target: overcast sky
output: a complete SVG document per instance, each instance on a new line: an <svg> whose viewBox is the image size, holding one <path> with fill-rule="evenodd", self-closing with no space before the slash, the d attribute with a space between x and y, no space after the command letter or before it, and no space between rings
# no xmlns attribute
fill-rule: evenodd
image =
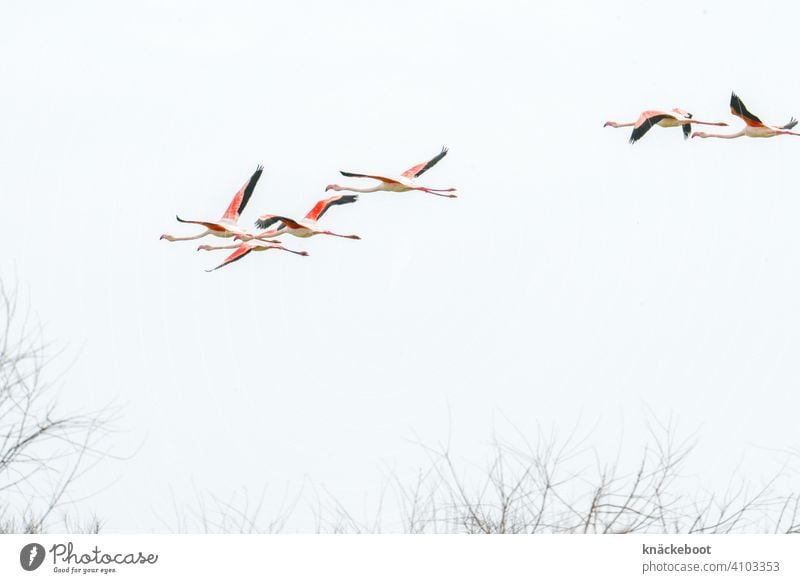
<svg viewBox="0 0 800 583"><path fill-rule="evenodd" d="M700 481L724 480L738 466L756 483L776 469L766 450L800 448L797 426L800 376L800 195L795 185L800 138L683 141L680 129L653 128L636 146L628 145L629 129L602 128L606 120L633 121L643 109L682 107L701 119L742 125L727 108L732 89L768 124L800 116L800 79L795 72L797 3L489 2L113 2L29 2L4 0L0 25L0 277L20 284L51 339L64 344L76 361L63 382L64 400L77 409L123 404L114 450L133 458L101 465L82 488L103 490L85 504L104 518L107 532L164 530L174 498L190 503L198 490L223 497L243 488L277 497L311 479L351 505L375 496L388 466L407 473L426 462L418 442L436 444L451 436L462 458L482 460L493 430L548 428L567 436L577 424L602 448L624 443L636 451L646 441L646 417L673 417L687 434L696 430L699 445L692 467ZM302 216L332 182L370 185L338 175L338 170L397 173L436 154L444 144L451 153L423 177L426 186L459 188L459 198L450 200L418 193L363 195L357 204L332 208L323 221L332 231L361 234L361 242L334 238L286 239L311 257L261 252L211 274L223 253L195 253L196 244L159 241L160 234L189 235L197 231L173 218L216 219L259 162L266 168L241 223L267 212Z"/></svg>

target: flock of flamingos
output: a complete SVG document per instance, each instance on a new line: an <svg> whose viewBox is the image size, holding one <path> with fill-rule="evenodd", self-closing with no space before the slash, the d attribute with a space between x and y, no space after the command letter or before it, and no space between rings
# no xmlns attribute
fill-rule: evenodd
<svg viewBox="0 0 800 583"><path fill-rule="evenodd" d="M728 126L726 122L711 122L695 120L692 114L675 107L671 112L656 110L643 111L635 122L622 123L613 121L606 122L603 127L634 127L629 140L631 144L635 143L654 125L659 125L663 127L682 127L684 139L689 137L691 129L691 124L718 126ZM765 138L780 135L800 135L800 133L789 131L797 125L797 120L793 118L783 126L773 126L765 124L756 116L749 112L737 94L731 93L730 108L732 114L742 119L746 124L744 128L738 132L731 134L714 134L698 131L693 133L690 137L731 139L744 136Z"/></svg>
<svg viewBox="0 0 800 583"><path fill-rule="evenodd" d="M217 246L209 245L200 245L197 250L210 250L231 249L235 250L219 265L209 271L213 271L241 259L254 251L277 249L303 256L309 255L306 251L297 251L284 247L276 238L285 234L306 238L321 234L353 239L360 239L359 235L344 235L322 229L317 223L332 206L353 203L358 199L357 195L337 195L318 201L303 218L297 220L282 215L266 214L259 217L254 223L260 232L252 233L238 225L239 218L249 201L264 168L260 166L236 194L221 218L215 221L184 220L176 216L179 222L201 225L206 229L195 236L179 237L165 234L160 237L169 241L195 240L210 235L225 238L234 238L235 244ZM419 191L438 196L455 198L455 188L437 189L417 185L416 179L435 165L447 154L447 148L442 148L441 152L429 160L415 165L396 177L373 174L365 174L341 171L342 176L354 178L369 178L379 181L374 187L359 188L334 184L328 185L325 190L344 191L363 193L382 191L396 192ZM692 124L719 126L728 126L726 122L712 122L696 120L691 113L675 107L672 111L650 110L642 112L636 121L624 123L612 121L605 122L604 127L633 127L629 142L633 144L641 138L655 125L666 127L681 127L685 139L689 137ZM738 132L730 134L713 134L699 131L692 133L691 137L707 138L770 137L781 135L800 135L800 133L789 131L799 123L793 118L783 126L766 125L756 116L749 112L739 97L732 92L730 102L731 113L746 122L744 128Z"/></svg>
<svg viewBox="0 0 800 583"><path fill-rule="evenodd" d="M207 271L213 271L241 259L254 251L277 249L303 256L309 255L306 251L294 251L283 246L275 238L285 234L306 238L321 234L353 239L360 239L359 235L344 235L320 228L317 221L333 206L354 203L358 195L337 195L318 201L303 218L297 220L282 215L266 214L259 217L254 223L261 232L251 233L238 225L238 219L248 203L263 170L263 166L259 166L250 178L234 196L223 216L216 221L185 220L176 215L178 222L201 225L206 229L195 236L179 237L165 234L160 237L169 241L195 240L210 235L225 238L234 238L237 243L222 246L200 245L197 250L235 249L219 266ZM437 189L418 185L415 179L437 164L447 153L447 149L443 147L439 154L425 162L415 165L396 177L371 174L364 174L341 171L342 175L347 177L370 178L380 182L371 188L358 188L333 184L328 185L325 190L346 191L365 193L381 191L399 192L418 191L444 197L455 198L455 188Z"/></svg>

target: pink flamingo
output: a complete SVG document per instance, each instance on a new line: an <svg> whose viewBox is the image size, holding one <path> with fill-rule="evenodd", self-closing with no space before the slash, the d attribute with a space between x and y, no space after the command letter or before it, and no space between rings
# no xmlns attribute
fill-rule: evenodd
<svg viewBox="0 0 800 583"><path fill-rule="evenodd" d="M380 191L401 192L416 190L443 197L454 198L458 195L444 193L456 191L456 188L436 189L416 185L414 179L418 177L438 163L448 152L447 148L443 147L440 153L428 161L415 165L404 172L398 177L392 177L380 175L363 174L341 171L342 176L370 178L380 181L380 184L373 187L360 189L353 187L342 186L337 184L331 184L326 187L326 191L330 190L339 191L344 190L362 193L367 193Z"/></svg>
<svg viewBox="0 0 800 583"><path fill-rule="evenodd" d="M634 126L629 141L632 144L639 140L649 129L655 125L666 127L674 127L681 126L683 131L684 139L689 137L691 124L696 124L722 126L727 126L728 124L724 122L710 122L694 120L692 114L679 108L674 108L671 112L656 110L651 110L643 111L635 122L622 123L613 121L607 121L604 125L604 127L610 126L616 128Z"/></svg>
<svg viewBox="0 0 800 583"><path fill-rule="evenodd" d="M703 132L696 132L692 134L692 138L696 137L703 138L715 138L732 139L744 136L765 138L780 135L800 135L800 133L788 131L795 127L798 122L793 116L789 122L782 126L770 126L765 124L756 116L749 112L738 96L732 92L730 103L731 113L745 121L745 127L737 133L731 134L711 134Z"/></svg>
<svg viewBox="0 0 800 583"><path fill-rule="evenodd" d="M272 249L278 249L293 253L302 256L308 256L307 251L295 251L279 245L269 244L271 242L257 240L253 239L245 242L235 244L218 246L206 245L200 245L197 249L198 251L203 250L237 249L227 257L221 264L214 268L206 271L209 272L219 269L241 259L254 251L266 251Z"/></svg>
<svg viewBox="0 0 800 583"><path fill-rule="evenodd" d="M259 165L251 177L234 196L222 218L217 221L207 221L185 220L176 215L176 219L180 222L185 223L198 224L204 226L206 230L194 236L184 237L177 237L167 234L161 235L160 239L165 239L171 242L199 239L208 235L213 235L218 237L227 238L245 233L244 229L240 228L237 223L240 215L246 206L263 171L263 167Z"/></svg>
<svg viewBox="0 0 800 583"><path fill-rule="evenodd" d="M305 238L321 234L353 239L360 239L359 235L343 235L318 228L318 221L332 206L352 203L357 200L358 195L336 195L329 198L318 201L310 211L300 221L280 215L266 214L259 217L255 224L260 229L266 229L278 222L282 223L281 227L265 231L255 236L249 234L237 235L237 239L248 240L255 238L262 240L267 238L284 234L288 234L298 237Z"/></svg>

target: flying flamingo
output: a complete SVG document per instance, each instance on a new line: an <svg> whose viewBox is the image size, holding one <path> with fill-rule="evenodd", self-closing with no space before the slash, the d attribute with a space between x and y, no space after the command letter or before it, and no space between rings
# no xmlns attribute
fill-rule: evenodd
<svg viewBox="0 0 800 583"><path fill-rule="evenodd" d="M323 234L352 239L360 239L359 235L342 235L326 230L318 229L317 222L327 211L331 206L353 203L358 199L358 195L336 195L329 198L318 201L310 211L299 221L279 215L266 214L259 217L255 224L260 229L267 229L272 225L278 222L283 223L280 227L265 231L255 236L248 234L237 235L237 239L248 241L254 238L259 240L284 234L290 234L297 237L307 238L316 235Z"/></svg>
<svg viewBox="0 0 800 583"><path fill-rule="evenodd" d="M749 112L738 96L732 92L730 103L731 113L736 116L744 120L746 124L742 130L733 134L711 134L703 132L696 132L692 134L692 138L696 137L705 138L713 137L718 138L731 139L744 136L751 137L760 137L765 138L780 135L800 135L799 133L789 131L797 125L797 121L793 116L789 122L782 126L770 126L765 124L756 116Z"/></svg>
<svg viewBox="0 0 800 583"><path fill-rule="evenodd" d="M428 161L415 165L404 172L398 177L390 177L378 175L363 174L341 171L342 176L370 178L381 181L375 187L359 189L352 187L331 184L326 187L326 191L331 190L339 191L344 190L362 193L367 193L380 191L401 192L416 190L444 197L454 198L458 195L445 193L455 191L455 188L435 189L416 185L414 179L418 177L438 163L448 152L447 148L443 147L440 153Z"/></svg>
<svg viewBox="0 0 800 583"><path fill-rule="evenodd" d="M254 251L264 251L272 249L277 249L286 251L303 256L308 256L307 251L295 251L279 245L268 244L271 242L257 240L253 239L245 242L228 245L217 246L207 245L200 245L197 249L198 251L203 250L237 249L227 257L221 264L214 268L205 271L211 272L243 258L250 253Z"/></svg>
<svg viewBox="0 0 800 583"><path fill-rule="evenodd" d="M251 177L234 196L222 218L217 221L206 221L184 220L176 215L176 219L180 222L185 223L198 224L204 226L206 230L194 236L184 237L176 237L164 233L159 239L165 239L172 242L198 239L210 235L226 238L246 232L238 226L238 219L247 204L262 173L263 168L260 164Z"/></svg>
<svg viewBox="0 0 800 583"><path fill-rule="evenodd" d="M629 141L632 144L639 140L653 125L659 125L663 127L672 127L681 126L683 131L684 139L689 137L691 124L696 124L722 126L727 126L728 124L724 122L706 122L693 119L692 114L679 108L674 108L671 112L656 110L651 110L643 111L635 122L622 123L613 121L607 121L604 125L604 127L610 126L616 128L634 126Z"/></svg>

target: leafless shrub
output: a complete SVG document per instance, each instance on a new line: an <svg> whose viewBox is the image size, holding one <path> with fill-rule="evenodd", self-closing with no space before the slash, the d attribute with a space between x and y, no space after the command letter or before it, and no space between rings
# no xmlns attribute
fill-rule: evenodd
<svg viewBox="0 0 800 583"><path fill-rule="evenodd" d="M645 444L639 462L626 470L617 461L607 464L596 457L593 467L572 467L590 453L585 440L558 442L540 436L536 443L520 447L494 440L488 464L482 469L468 474L457 465L449 448L428 449L430 465L415 483L409 485L395 479L395 487L405 519L403 524L405 532L526 533L681 533L800 532L800 501L797 493L777 493L776 488L780 473L767 483L757 488L750 487L745 479L738 480L737 485L721 495L701 494L687 490L682 474L684 464L696 446L692 440L677 440L674 426L670 424L651 433L651 443Z"/></svg>
<svg viewBox="0 0 800 583"><path fill-rule="evenodd" d="M69 413L59 404L55 382L59 379L49 371L57 350L44 340L40 326L33 322L29 312L20 310L15 290L8 290L0 281L0 532L39 533L55 526L61 513L76 500L73 490L78 480L106 455L99 449L100 439L108 430L111 419L109 411L90 413ZM64 528L88 532L99 530L101 524L95 518L87 525L80 525L61 514Z"/></svg>
<svg viewBox="0 0 800 583"><path fill-rule="evenodd" d="M194 489L195 504L191 505L180 504L173 493L172 499L174 516L170 521L161 519L162 524L172 533L218 533L233 534L278 533L283 531L299 499L301 493L291 497L287 489L276 513L265 524L262 519L263 507L268 494L265 486L255 500L251 500L250 494L246 488L242 488L240 492L234 492L225 499Z"/></svg>
<svg viewBox="0 0 800 583"><path fill-rule="evenodd" d="M618 458L608 463L590 445L589 436L562 440L539 433L533 443L523 438L521 447L495 438L490 445L486 465L473 466L457 458L449 444L434 448L423 446L429 462L411 479L399 477L392 469L374 503L356 512L324 487L311 484L308 500L316 532L321 533L562 533L719 533L752 532L800 533L800 494L779 491L789 468L783 467L770 482L754 487L743 477L732 480L727 491L720 493L697 492L696 480L685 476L685 465L696 446L693 438L678 439L675 425L670 422L652 429L648 442L643 444L635 463L625 464ZM278 520L261 527L258 518L264 497L254 506L215 499L211 509L204 502L194 513L197 528L183 528L181 532L284 532L300 498L299 493Z"/></svg>

